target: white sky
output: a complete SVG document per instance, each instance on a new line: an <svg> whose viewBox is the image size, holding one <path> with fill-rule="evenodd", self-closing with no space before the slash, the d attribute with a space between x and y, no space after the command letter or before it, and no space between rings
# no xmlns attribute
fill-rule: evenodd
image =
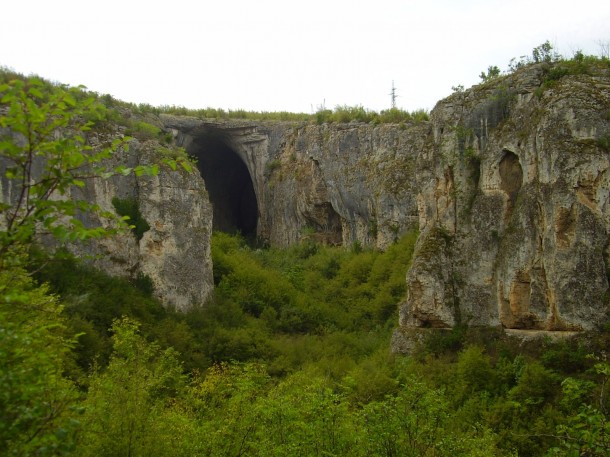
<svg viewBox="0 0 610 457"><path fill-rule="evenodd" d="M560 53L570 56L577 48L592 54L600 54L599 42L610 42L610 0L369 0L255 0L107 0L96 2L81 0L3 0L0 30L0 65L72 85L85 84L89 89L131 102L246 110L311 112L320 106L359 105L375 110L389 109L392 80L397 88L397 106L407 110L431 109L437 101L451 93L451 87L462 83L466 88L480 81L478 75L491 64L505 70L511 58L531 54L531 49L549 39Z"/></svg>

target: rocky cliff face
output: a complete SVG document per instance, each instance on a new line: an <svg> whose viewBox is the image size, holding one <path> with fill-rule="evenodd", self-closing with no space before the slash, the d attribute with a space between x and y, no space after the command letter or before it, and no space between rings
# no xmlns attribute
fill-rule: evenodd
<svg viewBox="0 0 610 457"><path fill-rule="evenodd" d="M354 123L345 125L300 126L285 132L282 143L270 154L271 162L267 166L265 193L267 206L266 217L261 227L272 243L289 244L306 237L329 243L348 246L355 243L382 248L393 242L396 237L407 230L417 228L417 184L414 177L418 152L426 147L429 129L428 125L385 125L375 126Z"/></svg>
<svg viewBox="0 0 610 457"><path fill-rule="evenodd" d="M153 283L155 294L165 305L184 310L205 302L213 290L212 267L210 248L210 239L212 228L212 211L203 180L196 171L188 173L183 170L172 171L162 166L157 176L116 176L106 180L97 179L89 181L79 196L95 202L105 211L115 211L112 200L116 198L135 201L144 219L150 227L139 240L131 233L124 234L73 246L73 251L111 275L133 278L142 275L149 277ZM128 166L149 165L159 162L158 152L159 142L131 140L128 150L116 158ZM87 225L104 225L104 220L93 220L90 215ZM94 133L90 141L95 145L97 139Z"/></svg>
<svg viewBox="0 0 610 457"><path fill-rule="evenodd" d="M149 275L161 300L182 310L205 301L212 289L212 268L209 250L213 218L215 229L241 232L276 245L288 245L306 239L347 246L357 243L384 249L406 230L419 230L419 240L407 279L409 297L400 307L400 328L446 328L461 324L502 326L506 328L562 331L587 329L606 319L610 220L610 77L607 69L592 75L563 76L548 84L548 68L532 66L439 101L428 122L396 125L213 121L165 115L154 119L198 160L200 174L163 171L156 177L124 177L90 183L83 192L105 209L112 210L112 197L135 199L150 228L139 241L130 234L90 246L88 252L99 255L96 264L115 275ZM153 162L158 142L133 142L128 155L121 159L130 165ZM396 332L395 347L400 349L402 331Z"/></svg>
<svg viewBox="0 0 610 457"><path fill-rule="evenodd" d="M165 126L173 130L180 144L197 158L203 175L212 174L206 181L206 186L216 188L217 200L211 195L212 205L225 208L220 216L227 220L228 214L243 211L245 206L255 205L245 211L256 213L255 234L273 245L285 246L307 239L348 246L356 242L369 246L384 248L407 230L418 227L417 184L414 178L418 152L429 146L432 136L429 124L374 126L360 123L320 125L273 122L246 123L201 121L181 117L161 116ZM236 171L227 167L228 162L234 167L245 165L247 185L252 186L254 196L251 202L242 182L235 182ZM240 230L239 221L235 219L233 228ZM234 211L228 211L226 206L235 206ZM221 169L221 180L215 179ZM235 163L233 157L239 158L239 163Z"/></svg>
<svg viewBox="0 0 610 457"><path fill-rule="evenodd" d="M419 155L417 167L420 236L413 265L408 275L409 298L400 311L400 326L448 327L461 323L473 325L501 325L507 328L554 330L574 330L590 328L604 319L608 310L606 302L609 217L608 196L610 80L606 77L571 76L563 78L554 87L541 90L544 69L539 66L467 92L454 95L438 104L431 116L433 146Z"/></svg>
<svg viewBox="0 0 610 457"><path fill-rule="evenodd" d="M424 327L447 328L464 322L470 325L501 325L507 328L547 330L576 330L589 328L606 318L608 282L606 274L610 220L609 198L610 79L607 72L597 76L566 76L544 87L545 67L533 66L439 101L429 122L409 125L250 123L217 123L167 116L163 119L192 154L204 159L221 143L223 150L215 160L234 154L247 169L251 190L220 189L219 195L238 192L230 198L236 212L247 205L256 218L256 235L276 245L287 245L308 238L334 244L349 245L356 242L382 249L407 230L418 229L420 233L413 264L407 278L409 297L400 307L401 328ZM228 201L211 201L215 206L227 206Z"/></svg>

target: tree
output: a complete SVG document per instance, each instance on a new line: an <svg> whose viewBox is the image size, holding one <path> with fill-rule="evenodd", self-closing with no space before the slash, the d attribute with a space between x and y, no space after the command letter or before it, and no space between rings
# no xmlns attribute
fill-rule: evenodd
<svg viewBox="0 0 610 457"><path fill-rule="evenodd" d="M0 270L0 455L59 455L73 449L74 433L78 427L78 415L76 409L78 394L72 382L62 376L73 341L63 337L64 325L58 300L49 294L46 288L37 286L26 272L18 267Z"/></svg>
<svg viewBox="0 0 610 457"><path fill-rule="evenodd" d="M126 147L128 139L121 137L96 150L87 143L86 136L94 121L104 119L106 109L80 89L48 84L37 78L15 79L0 85L0 249L0 455L59 455L70 451L78 424L76 411L78 396L72 382L63 375L68 354L74 343L73 337L66 337L59 300L50 294L46 287L37 285L24 269L30 260L27 253L37 233L51 234L62 242L104 236L127 227L126 220L115 213L105 212L92 202L72 198L72 190L84 187L86 180L133 173L137 175L157 173L159 165L130 167L122 165L109 167L111 157ZM111 221L111 228L86 227L78 216L92 212ZM191 167L185 158L160 160L175 169L178 162L187 170Z"/></svg>
<svg viewBox="0 0 610 457"><path fill-rule="evenodd" d="M161 350L157 344L148 342L139 334L139 324L127 318L116 319L112 327L114 351L107 370L96 372L92 375L87 399L84 403L83 431L80 436L79 456L156 456L189 455L190 451L179 452L180 447L189 441L189 437L192 432L193 420L180 410L180 405L174 400L184 387L184 380L181 367L173 349Z"/></svg>
<svg viewBox="0 0 610 457"><path fill-rule="evenodd" d="M6 262L8 252L30 243L37 232L48 233L63 242L104 236L127 227L126 218L109 211L104 211L92 201L73 199L72 192L75 188L84 188L86 180L132 174L157 174L160 165L128 167L121 165L109 167L110 159L128 146L128 138L116 138L103 147L95 149L87 143L87 134L95 123L105 118L106 110L93 96L89 96L79 87L73 88L48 84L37 78L29 78L25 80L15 79L0 85L0 177L3 189L0 205L0 267ZM78 216L90 212L110 221L110 229L99 227L86 227ZM177 162L190 171L188 159L159 159L175 170Z"/></svg>
<svg viewBox="0 0 610 457"><path fill-rule="evenodd" d="M254 363L241 364L237 363L220 363L209 368L204 379L196 379L190 392L192 396L191 404L196 408L197 416L203 418L198 434L206 439L201 455L216 456L226 456L259 455L255 452L261 445L256 439L256 432L261 426L264 418L258 409L259 399L265 398L270 381L264 366ZM272 433L271 429L265 432Z"/></svg>
<svg viewBox="0 0 610 457"><path fill-rule="evenodd" d="M560 438L560 446L551 449L547 455L552 456L610 456L610 419L608 409L608 390L610 386L610 365L607 361L595 363L594 370L598 377L598 387L590 382L568 378L563 381L562 386L566 403L580 403L578 409L569 416L566 422L556 427ZM582 398L590 395L596 386L597 396L594 402L582 402Z"/></svg>
<svg viewBox="0 0 610 457"><path fill-rule="evenodd" d="M358 435L356 431L355 415L350 414L349 405L344 394L334 391L327 379L305 370L287 377L277 386L271 390L265 399L256 404L261 425L256 431L256 448L260 455L271 456L336 455L357 455L356 439Z"/></svg>
<svg viewBox="0 0 610 457"><path fill-rule="evenodd" d="M489 66L487 72L488 73L482 72L479 76L483 82L486 82L499 76L500 75L500 71L499 67L495 66Z"/></svg>
<svg viewBox="0 0 610 457"><path fill-rule="evenodd" d="M493 434L484 428L465 427L460 431L458 424L451 424L451 408L443 391L431 388L415 378L409 378L397 396L389 396L383 401L374 401L363 406L360 414L361 418L365 455L394 456L431 456L444 455L473 457L478 456L498 455Z"/></svg>
<svg viewBox="0 0 610 457"><path fill-rule="evenodd" d="M484 391L491 392L494 386L494 371L492 367L490 357L484 353L484 348L477 346L469 346L460 352L457 364L457 373L460 380L460 388L464 397L468 397L476 393L479 393Z"/></svg>

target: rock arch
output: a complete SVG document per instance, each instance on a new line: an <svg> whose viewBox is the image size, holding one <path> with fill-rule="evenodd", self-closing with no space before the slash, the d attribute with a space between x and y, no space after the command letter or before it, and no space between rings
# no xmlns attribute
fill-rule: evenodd
<svg viewBox="0 0 610 457"><path fill-rule="evenodd" d="M209 197L213 207L213 229L230 233L240 233L247 237L256 237L259 212L256 195L252 179L247 165L231 145L230 139L227 134L220 130L206 129L197 133L187 149L191 156L196 157L198 168L205 182Z"/></svg>

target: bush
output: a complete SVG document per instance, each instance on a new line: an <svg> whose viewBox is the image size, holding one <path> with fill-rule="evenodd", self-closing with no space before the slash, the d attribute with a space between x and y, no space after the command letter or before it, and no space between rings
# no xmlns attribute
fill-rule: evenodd
<svg viewBox="0 0 610 457"><path fill-rule="evenodd" d="M38 286L26 272L18 268L0 269L0 417L0 455L63 455L73 449L73 442L78 423L74 408L77 404L78 394L73 383L63 376L63 371L67 368L73 341L63 336L66 327L61 315L61 306L56 297L49 294L46 286Z"/></svg>
<svg viewBox="0 0 610 457"><path fill-rule="evenodd" d="M82 264L74 258L68 258L50 260L43 257L32 265L37 281L48 283L51 291L61 296L65 307L64 311L67 318L67 326L77 332L87 332L79 337L76 346L76 359L80 367L86 372L96 360L103 365L108 359L110 344L109 330L114 319L126 315L137 319L142 325L143 330L147 336L163 334L159 324L171 312L164 309L158 301L150 296L150 290L143 291L126 279L111 277L104 273Z"/></svg>
<svg viewBox="0 0 610 457"><path fill-rule="evenodd" d="M138 139L144 141L159 138L162 134L162 130L158 127L146 122L142 121L133 121L128 124L128 128L125 133Z"/></svg>
<svg viewBox="0 0 610 457"><path fill-rule="evenodd" d="M485 391L490 392L494 391L495 382L494 377L495 373L492 366L490 357L484 353L484 348L477 346L469 346L459 353L457 365L457 373L460 381L460 385L463 390L463 395L466 397Z"/></svg>
<svg viewBox="0 0 610 457"><path fill-rule="evenodd" d="M128 218L132 232L138 241L142 239L144 233L150 229L150 226L140 212L138 201L134 198L120 199L117 197L113 197L112 203L116 211L120 216Z"/></svg>

